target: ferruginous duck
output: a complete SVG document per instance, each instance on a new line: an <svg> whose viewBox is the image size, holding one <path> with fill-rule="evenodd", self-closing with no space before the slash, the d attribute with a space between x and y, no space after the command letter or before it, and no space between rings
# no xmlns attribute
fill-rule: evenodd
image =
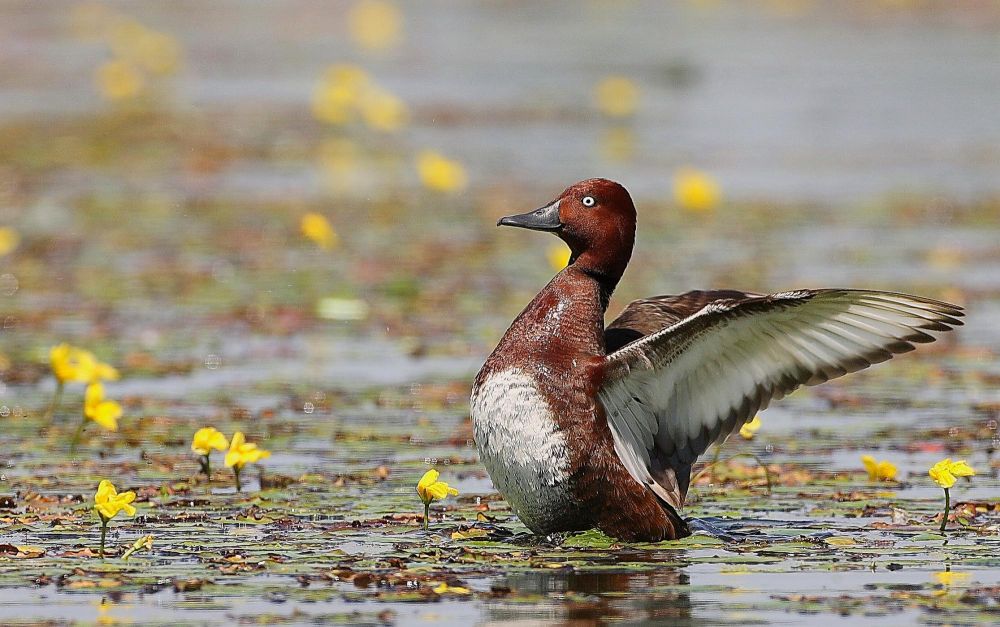
<svg viewBox="0 0 1000 627"><path fill-rule="evenodd" d="M731 290L697 291L638 300L628 305L618 318L605 328L604 311L632 255L637 211L623 186L605 179L589 179L569 187L552 202L534 211L501 218L498 225L552 232L571 248L571 260L515 319L476 377L471 398L471 416L479 454L495 485L527 528L539 535L595 528L624 541L656 541L689 535L688 525L680 515L695 461L712 444L721 442L762 409L802 385L814 385L867 367L935 339L929 332L944 332L962 324L961 306L901 293L847 289L805 289L765 295Z"/></svg>

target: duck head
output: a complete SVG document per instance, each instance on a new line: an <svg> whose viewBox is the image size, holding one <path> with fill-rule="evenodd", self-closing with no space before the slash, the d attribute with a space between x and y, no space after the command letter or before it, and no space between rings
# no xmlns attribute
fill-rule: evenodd
<svg viewBox="0 0 1000 627"><path fill-rule="evenodd" d="M603 178L594 178L579 182L569 187L552 202L531 212L500 218L497 226L511 226L554 233L571 248L570 265L590 274L617 282L625 270L633 249L636 224L636 211L632 200L626 189L618 183Z"/></svg>

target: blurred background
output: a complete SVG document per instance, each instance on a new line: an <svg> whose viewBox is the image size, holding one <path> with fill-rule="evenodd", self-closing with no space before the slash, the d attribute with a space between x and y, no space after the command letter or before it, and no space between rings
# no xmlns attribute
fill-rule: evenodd
<svg viewBox="0 0 1000 627"><path fill-rule="evenodd" d="M199 471L188 445L195 429L209 424L267 446L272 484L249 478L246 500L223 479L199 508L241 519L249 498L303 524L298 538L320 539L327 554L367 555L378 543L425 542L404 526L335 527L418 510L412 486L429 465L461 491L459 516L474 517L496 495L475 454L467 415L471 378L514 316L567 260L566 247L549 235L495 227L498 217L539 207L577 180L601 175L624 183L639 206L639 233L634 259L610 307L612 317L631 299L704 287L767 291L826 286L881 288L946 299L969 307L966 327L916 354L789 398L766 412L758 439L727 443L801 472L786 481L784 512L814 511L819 521L843 514L828 485L810 502L799 487L824 473L842 489L862 476L859 455L876 449L900 467L902 503L928 519L941 509L925 470L944 454L967 457L980 473L967 495L995 499L1000 391L1000 1L852 0L507 1L267 0L82 2L6 0L0 4L0 482L0 492L23 495L32 520L0 536L1 543L85 546L93 526L83 502L102 477L139 491L145 514L125 535L154 530L163 546L182 546L188 533L156 519L157 512L195 508L186 479ZM63 341L86 348L122 373L106 390L125 407L117 432L88 425L78 455L64 455L80 414L83 385L70 385L52 423L41 416L54 396L49 349ZM693 513L770 517L780 501L741 497L700 484ZM33 618L81 616L16 590L27 576L15 566L0 583L0 603L29 603ZM593 588L570 570L503 584L532 593ZM797 567L782 579L750 580L764 596L774 590L827 591L830 569L804 580ZM730 581L708 566L682 575L710 587ZM604 590L648 592L653 583L623 576ZM452 604L452 623L470 624L483 606ZM198 530L229 548L225 523ZM242 529L248 547L274 528ZM55 573L66 564L35 561L36 574ZM845 590L875 580L844 573ZM69 532L53 527L69 514L81 518ZM88 604L87 597L50 595L61 603ZM894 582L928 578L905 569ZM847 516L873 516L848 501ZM516 524L495 499L502 522ZM712 594L699 606L716 612Z"/></svg>
<svg viewBox="0 0 1000 627"><path fill-rule="evenodd" d="M0 270L4 381L37 381L40 349L59 339L96 342L133 372L189 371L212 358L230 364L311 349L288 341L254 347L251 338L341 334L368 342L388 340L408 354L466 357L459 370L482 358L516 312L563 262L565 249L550 237L495 229L498 216L540 206L576 180L599 175L623 182L640 206L640 244L612 311L634 297L712 286L765 290L830 285L909 289L956 300L982 296L995 314L1000 272L997 232L1000 183L1000 5L993 1L936 2L916 0L833 2L802 0L640 2L425 2L276 0L268 2L46 2L10 0L0 8Z"/></svg>

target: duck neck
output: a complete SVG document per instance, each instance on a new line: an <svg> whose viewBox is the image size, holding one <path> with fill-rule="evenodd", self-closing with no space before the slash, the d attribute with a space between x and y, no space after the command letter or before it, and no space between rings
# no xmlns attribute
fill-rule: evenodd
<svg viewBox="0 0 1000 627"><path fill-rule="evenodd" d="M611 297L624 272L631 254L631 246L629 246L626 254L613 258L597 255L587 251L579 255L575 255L571 258L569 268L578 273L597 284L602 312L602 314L606 311Z"/></svg>

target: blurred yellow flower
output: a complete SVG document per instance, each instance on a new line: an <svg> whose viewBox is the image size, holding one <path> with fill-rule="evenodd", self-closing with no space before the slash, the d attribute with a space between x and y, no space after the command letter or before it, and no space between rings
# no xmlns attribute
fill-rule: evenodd
<svg viewBox="0 0 1000 627"><path fill-rule="evenodd" d="M630 160L633 156L635 152L635 134L632 129L624 126L614 126L603 131L600 138L599 148L602 156L605 160L614 163L624 162Z"/></svg>
<svg viewBox="0 0 1000 627"><path fill-rule="evenodd" d="M338 235L326 218L321 214L309 212L303 215L300 224L301 231L304 236L311 240L324 249L329 249L335 247L339 241Z"/></svg>
<svg viewBox="0 0 1000 627"><path fill-rule="evenodd" d="M566 245L559 243L551 245L548 249L546 255L551 267L556 271L560 271L568 265L571 257L571 251Z"/></svg>
<svg viewBox="0 0 1000 627"><path fill-rule="evenodd" d="M198 430L193 437L191 447L192 451L200 455L206 456L210 454L212 449L221 451L225 450L229 447L229 443L225 435L213 427L203 427Z"/></svg>
<svg viewBox="0 0 1000 627"><path fill-rule="evenodd" d="M246 442L245 435L238 430L233 436L231 441L229 450L225 457L225 467L241 468L247 464L254 463L271 456L270 452L266 450L258 448L258 444Z"/></svg>
<svg viewBox="0 0 1000 627"><path fill-rule="evenodd" d="M439 472L435 469L429 469L421 478L416 487L418 495L424 505L424 528L428 529L429 507L434 500L441 500L450 495L459 495L458 490L449 486L446 482L439 481Z"/></svg>
<svg viewBox="0 0 1000 627"><path fill-rule="evenodd" d="M596 106L601 113L609 117L620 118L633 116L637 108L639 99L639 90L636 84L629 78L622 76L608 76L600 81L596 86L594 96Z"/></svg>
<svg viewBox="0 0 1000 627"><path fill-rule="evenodd" d="M369 127L382 132L393 132L405 126L408 118L408 111L404 102L393 94L380 88L373 87L364 94L361 103L361 111L363 119Z"/></svg>
<svg viewBox="0 0 1000 627"><path fill-rule="evenodd" d="M960 461L952 462L950 458L947 458L938 462L930 468L929 473L930 477L942 488L947 489L953 486L956 482L958 477L974 476L975 472L964 460Z"/></svg>
<svg viewBox="0 0 1000 627"><path fill-rule="evenodd" d="M105 400L103 384L98 382L88 384L85 393L84 413L86 417L108 430L117 431L118 427L117 421L123 412L121 406L113 400Z"/></svg>
<svg viewBox="0 0 1000 627"><path fill-rule="evenodd" d="M447 594L466 595L471 594L471 591L467 588L459 586L449 586L447 583L443 582L431 589L433 592L439 595Z"/></svg>
<svg viewBox="0 0 1000 627"><path fill-rule="evenodd" d="M98 360L89 351L63 343L50 348L50 362L53 373L60 383L73 382L81 382L88 383L94 380L97 369Z"/></svg>
<svg viewBox="0 0 1000 627"><path fill-rule="evenodd" d="M402 15L394 3L381 0L362 0L353 6L348 17L349 29L352 37L358 45L364 49L372 51L381 51L389 49L397 45L401 39L402 29Z"/></svg>
<svg viewBox="0 0 1000 627"><path fill-rule="evenodd" d="M934 577L937 582L945 586L949 586L955 584L965 581L969 578L969 574L961 572L953 572L949 570L934 573Z"/></svg>
<svg viewBox="0 0 1000 627"><path fill-rule="evenodd" d="M325 73L313 95L312 110L315 117L322 122L338 125L346 124L354 118L363 94L369 88L370 78L362 68L352 65L342 64L330 67Z"/></svg>
<svg viewBox="0 0 1000 627"><path fill-rule="evenodd" d="M0 227L0 257L4 256L14 251L18 246L20 242L20 237L17 231L10 227Z"/></svg>
<svg viewBox="0 0 1000 627"><path fill-rule="evenodd" d="M128 516L135 516L136 508L131 504L136 498L135 492L130 491L119 494L111 481L107 480L102 480L95 495L95 509L104 523L114 518L120 511L124 511Z"/></svg>
<svg viewBox="0 0 1000 627"><path fill-rule="evenodd" d="M62 343L50 349L50 361L52 370L59 383L78 382L90 383L102 380L116 380L120 377L118 371L108 364L99 361L91 352L84 349Z"/></svg>
<svg viewBox="0 0 1000 627"><path fill-rule="evenodd" d="M690 167L685 167L677 170L674 176L673 185L673 193L675 201L682 209L693 212L707 212L716 208L721 201L721 192L718 183L708 174Z"/></svg>
<svg viewBox="0 0 1000 627"><path fill-rule="evenodd" d="M747 440L753 439L757 431L762 427L762 423L759 417L756 414L752 420L742 425L739 430L739 435Z"/></svg>
<svg viewBox="0 0 1000 627"><path fill-rule="evenodd" d="M97 85L102 96L109 100L124 100L133 98L139 95L144 88L144 78L138 69L131 62L121 59L116 59L103 63L97 70L96 79Z"/></svg>
<svg viewBox="0 0 1000 627"><path fill-rule="evenodd" d="M426 150L420 152L417 156L417 168L422 183L429 189L442 192L452 192L461 190L467 185L467 178L465 169L459 162L449 159L434 151Z"/></svg>
<svg viewBox="0 0 1000 627"><path fill-rule="evenodd" d="M861 459L871 481L894 481L897 474L897 468L890 462L886 460L878 461L873 457L869 455L863 455Z"/></svg>

